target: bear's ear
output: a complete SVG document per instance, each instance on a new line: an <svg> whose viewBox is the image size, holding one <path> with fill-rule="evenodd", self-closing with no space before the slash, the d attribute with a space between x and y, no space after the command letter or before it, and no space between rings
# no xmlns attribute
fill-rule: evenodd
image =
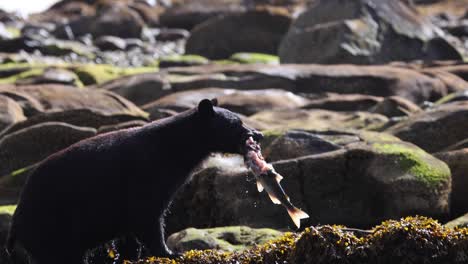
<svg viewBox="0 0 468 264"><path fill-rule="evenodd" d="M213 104L211 100L207 99L203 99L199 104L198 107L198 111L202 117L210 117L214 115L214 113Z"/></svg>
<svg viewBox="0 0 468 264"><path fill-rule="evenodd" d="M213 98L212 100L211 98L212 105L214 106L218 106L218 99L217 98Z"/></svg>

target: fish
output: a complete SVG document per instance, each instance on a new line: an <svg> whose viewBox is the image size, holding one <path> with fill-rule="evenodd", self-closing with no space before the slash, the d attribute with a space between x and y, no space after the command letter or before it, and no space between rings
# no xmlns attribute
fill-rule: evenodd
<svg viewBox="0 0 468 264"><path fill-rule="evenodd" d="M244 159L246 165L254 174L256 179L257 189L260 193L265 190L272 202L278 205L282 205L286 208L289 215L292 220L297 227L300 228L300 223L301 219L309 218L309 215L292 204L289 197L285 192L280 183L283 178L280 174L275 171L273 166L265 161L261 153L260 145L250 137L246 142L247 150Z"/></svg>

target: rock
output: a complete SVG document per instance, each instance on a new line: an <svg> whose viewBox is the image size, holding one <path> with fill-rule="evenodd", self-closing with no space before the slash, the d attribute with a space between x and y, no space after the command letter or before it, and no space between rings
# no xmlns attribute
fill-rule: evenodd
<svg viewBox="0 0 468 264"><path fill-rule="evenodd" d="M321 109L335 111L366 111L379 103L385 99L381 97L359 94L345 94L331 93L327 93L322 95L318 95L312 98L308 104L303 107L303 109Z"/></svg>
<svg viewBox="0 0 468 264"><path fill-rule="evenodd" d="M172 92L170 83L161 75L157 73L144 73L142 74L131 75L115 79L104 83L98 86L99 89L110 91L124 97L137 105L142 105L160 98Z"/></svg>
<svg viewBox="0 0 468 264"><path fill-rule="evenodd" d="M468 138L467 138L448 147L442 150L445 151L449 151L458 150L466 148L468 148Z"/></svg>
<svg viewBox="0 0 468 264"><path fill-rule="evenodd" d="M465 63L463 64L443 66L442 66L431 68L431 70L436 70L453 74L465 80L466 81L468 81L468 64Z"/></svg>
<svg viewBox="0 0 468 264"><path fill-rule="evenodd" d="M110 132L118 130L131 128L143 126L147 124L147 122L140 120L131 120L133 121L129 121L117 124L108 125L99 127L98 131L98 134L101 134Z"/></svg>
<svg viewBox="0 0 468 264"><path fill-rule="evenodd" d="M142 106L142 109L149 114L149 119L152 121L168 117L178 114L177 112L169 109L163 109L156 106L152 106L151 104L147 104L147 105Z"/></svg>
<svg viewBox="0 0 468 264"><path fill-rule="evenodd" d="M80 127L58 122L49 122L35 125L12 133L5 136L0 139L0 161L2 165L0 169L0 175L5 175L41 161L48 156L78 141L92 136L96 134L96 130L91 128Z"/></svg>
<svg viewBox="0 0 468 264"><path fill-rule="evenodd" d="M159 60L159 67L161 68L176 67L184 67L191 66L204 65L209 63L209 60L201 56L197 55L172 55L174 56L165 57Z"/></svg>
<svg viewBox="0 0 468 264"><path fill-rule="evenodd" d="M451 228L456 228L456 227L460 228L464 228L468 227L468 213L464 215L455 219L450 221L451 222L446 223L445 226Z"/></svg>
<svg viewBox="0 0 468 264"><path fill-rule="evenodd" d="M28 93L19 92L15 89L2 89L2 87L0 84L0 95L8 97L12 99L21 106L22 109L25 116L28 117L40 113L44 111L44 106L35 98L27 94Z"/></svg>
<svg viewBox="0 0 468 264"><path fill-rule="evenodd" d="M98 111L94 111L90 109L71 109L73 110L68 110L53 112L46 112L37 114L21 122L16 123L7 127L7 128L0 132L0 138L6 135L22 129L42 123L49 122L60 122L82 127L89 127L97 129L107 126L113 126L122 123L137 121L144 122L137 117L131 115L123 114L105 115Z"/></svg>
<svg viewBox="0 0 468 264"><path fill-rule="evenodd" d="M0 41L8 40L12 38L13 38L13 36L6 28L3 23L0 23Z"/></svg>
<svg viewBox="0 0 468 264"><path fill-rule="evenodd" d="M441 30L432 24L412 7L399 0L384 1L380 0L363 0L348 2L334 1L321 1L311 6L294 21L279 48L279 55L282 63L310 63L333 64L341 63L364 64L380 64L392 61L407 61L419 59L426 60L435 60L454 59L459 61L462 57L461 52L446 40Z"/></svg>
<svg viewBox="0 0 468 264"><path fill-rule="evenodd" d="M458 150L443 152L435 153L434 156L443 161L449 166L451 171L452 177L452 186L450 210L452 216L459 216L468 212L468 199L466 193L467 188L468 190L468 148Z"/></svg>
<svg viewBox="0 0 468 264"><path fill-rule="evenodd" d="M184 29L165 28L167 29L161 29L154 39L157 41L164 41L162 42L169 41L176 41L182 39L186 39L190 36L190 32Z"/></svg>
<svg viewBox="0 0 468 264"><path fill-rule="evenodd" d="M245 12L246 8L240 5L239 6L240 1L232 1L205 0L201 1L186 1L180 2L173 6L165 10L166 11L160 15L160 23L162 27L171 28L180 28L190 30L195 27L195 26L215 17L236 14L240 14ZM228 3L233 2L235 3Z"/></svg>
<svg viewBox="0 0 468 264"><path fill-rule="evenodd" d="M261 63L266 64L275 65L279 64L279 58L275 55L273 55L261 53L240 52L232 55L229 58L230 61L238 62L244 64L248 64Z"/></svg>
<svg viewBox="0 0 468 264"><path fill-rule="evenodd" d="M422 111L422 109L418 106L412 102L407 100L404 98L397 96L392 96L386 98L382 101L377 104L370 109L370 112L384 115L388 117L393 117L408 116Z"/></svg>
<svg viewBox="0 0 468 264"><path fill-rule="evenodd" d="M197 106L200 100L207 98L217 98L219 106L244 115L251 115L262 110L273 109L291 109L298 108L306 104L309 101L303 97L295 95L292 93L277 89L255 90L242 91L231 89L207 88L198 90L178 92L170 94L155 101L149 105L161 108L172 109L178 111L183 111Z"/></svg>
<svg viewBox="0 0 468 264"><path fill-rule="evenodd" d="M73 72L65 69L57 68L46 68L43 72L36 75L32 75L28 77L17 79L15 82L16 85L28 85L49 84L56 84L71 85L80 87L83 86L77 75Z"/></svg>
<svg viewBox="0 0 468 264"><path fill-rule="evenodd" d="M126 41L118 37L112 36L101 36L94 41L94 45L98 47L99 49L104 51L115 50L125 50L126 48Z"/></svg>
<svg viewBox="0 0 468 264"><path fill-rule="evenodd" d="M192 30L186 44L186 53L201 55L210 59L222 59L229 58L232 54L240 52L254 52L272 54L276 54L280 42L283 36L287 32L291 19L287 13L282 13L269 10L259 10L257 11L251 11L244 14L217 17L209 20L199 25ZM206 45L206 39L210 39L210 45Z"/></svg>
<svg viewBox="0 0 468 264"><path fill-rule="evenodd" d="M168 247L175 252L183 252L191 250L199 250L212 249L230 252L235 251L241 251L253 246L263 244L273 239L279 238L283 233L275 230L266 228L256 229L245 226L232 226L228 227L223 227L204 229L188 228L169 236L167 240Z"/></svg>
<svg viewBox="0 0 468 264"><path fill-rule="evenodd" d="M466 91L462 91L450 94L446 96L445 96L436 102L434 103L437 105L447 104L450 103L460 101L467 101L468 99L468 90L464 90Z"/></svg>
<svg viewBox="0 0 468 264"><path fill-rule="evenodd" d="M450 178L450 171L446 164L411 144L393 139L386 141L362 141L348 144L345 148L320 154L273 162L274 169L283 176L282 186L291 198L292 203L301 208L310 215L310 219L302 222L303 225L321 223L342 224L360 228L369 228L384 219L393 219L410 214L421 214L442 217L447 215L449 210ZM240 156L237 161L219 161L195 173L192 179L177 195L167 220L168 231L179 230L185 226L201 227L235 225L246 225L253 227L285 228L293 226L284 207L274 206L265 193L258 193L253 176L243 168L243 161Z"/></svg>
<svg viewBox="0 0 468 264"><path fill-rule="evenodd" d="M78 75L81 81L84 85L88 85L101 84L105 82L124 76L157 71L152 67L143 67L123 68L110 65L102 64L83 64L85 65L73 66L69 68Z"/></svg>
<svg viewBox="0 0 468 264"><path fill-rule="evenodd" d="M44 85L22 86L4 85L0 87L0 92L7 96L10 91L23 93L28 95L40 102L45 111L60 111L76 109L89 109L97 112L103 115L110 115L123 114L133 116L141 119L145 119L147 115L140 109L132 103L112 92L92 89L81 89L70 86L58 85Z"/></svg>
<svg viewBox="0 0 468 264"><path fill-rule="evenodd" d="M467 138L466 132L468 128L468 103L464 102L456 102L445 105L442 105L418 114L413 115L407 119L387 129L386 132L390 133L403 140L411 142L417 145L423 149L431 153L440 151L447 147Z"/></svg>
<svg viewBox="0 0 468 264"><path fill-rule="evenodd" d="M338 112L316 109L307 110L301 109L289 109L285 110L268 110L257 113L250 117L251 119L267 124L269 129L297 129L316 130L339 129L375 129L384 125L388 120L388 118L382 115L365 112Z"/></svg>
<svg viewBox="0 0 468 264"><path fill-rule="evenodd" d="M8 97L1 95L0 96L0 132L4 129L10 125L26 120L23 110L20 105L13 100Z"/></svg>
<svg viewBox="0 0 468 264"><path fill-rule="evenodd" d="M312 94L334 93L343 94L358 94L384 97L397 95L418 104L427 101L435 101L448 94L456 91L453 86L447 87L444 82L437 77L431 77L414 70L396 67L382 66L328 65L264 65L256 64L254 65L209 65L193 67L174 68L166 69L170 76L178 75L177 82L171 82L174 89L190 89L208 87L245 89L262 89L274 87L297 93ZM224 77L202 79L196 76L219 76L221 73Z"/></svg>

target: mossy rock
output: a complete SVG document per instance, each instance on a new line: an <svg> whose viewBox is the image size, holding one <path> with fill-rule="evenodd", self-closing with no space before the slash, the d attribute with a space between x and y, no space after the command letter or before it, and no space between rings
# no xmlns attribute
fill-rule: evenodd
<svg viewBox="0 0 468 264"><path fill-rule="evenodd" d="M228 227L221 227L206 229L189 228L171 235L168 239L168 246L173 250L177 252L183 252L195 249L215 249L230 252L244 250L258 244L263 244L271 240L282 236L282 232L275 230L266 228L256 229L243 226L230 226Z"/></svg>
<svg viewBox="0 0 468 264"><path fill-rule="evenodd" d="M6 215L4 214L12 216L13 215L15 211L17 206L15 205L2 205L4 206L0 206L0 215Z"/></svg>
<svg viewBox="0 0 468 264"><path fill-rule="evenodd" d="M451 176L450 170L447 164L437 159L423 150L413 145L403 143L387 142L377 142L372 144L372 148L376 150L377 152L388 156L397 163L398 167L405 172L415 176L418 179L430 186L435 186L449 182L450 182Z"/></svg>
<svg viewBox="0 0 468 264"><path fill-rule="evenodd" d="M202 56L198 55L187 54L185 55L174 55L162 58L159 62L159 67L163 68L170 67L189 66L204 65L209 63L210 61L206 58Z"/></svg>
<svg viewBox="0 0 468 264"><path fill-rule="evenodd" d="M232 55L229 59L229 60L243 64L253 64L257 63L264 64L272 64L274 65L279 64L279 57L274 55L259 53L250 53L244 52L246 53L236 53Z"/></svg>
<svg viewBox="0 0 468 264"><path fill-rule="evenodd" d="M100 84L110 80L116 79L116 78L128 75L132 75L142 73L153 72L157 71L157 68L149 67L126 68L122 68L110 65L102 64L86 64L74 67L70 67L70 69L77 74L83 84L86 85Z"/></svg>

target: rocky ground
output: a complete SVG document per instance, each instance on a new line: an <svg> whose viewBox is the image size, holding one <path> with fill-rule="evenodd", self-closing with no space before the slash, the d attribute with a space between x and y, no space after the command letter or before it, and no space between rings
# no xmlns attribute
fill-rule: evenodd
<svg viewBox="0 0 468 264"><path fill-rule="evenodd" d="M179 263L253 263L287 261L295 263L341 263L338 259L349 259L350 263L390 263L376 257L374 249L392 245L390 252L411 252L420 245L447 255L433 255L433 263L467 263L466 229L451 229L468 225L468 66L468 1L378 0L341 1L337 0L177 0L157 1L156 6L137 0L63 0L44 12L24 19L0 10L0 206L0 245L4 241L9 220L25 179L45 157L82 139L114 130L143 125L194 107L203 98L217 98L221 106L238 113L246 124L263 131L266 137L262 144L264 155L285 178L282 183L291 200L311 216L302 226L345 225L352 229L325 226L283 236L284 231L294 231L294 226L284 209L271 203L266 195L257 192L252 174L243 167L241 157L214 155L193 173L192 180L180 190L167 217L169 246L180 251L217 249L244 253L214 253L210 251L189 251ZM123 237L90 253L90 258L123 259L118 247L132 242ZM369 230L383 221L412 215L425 215L448 223L446 228L426 219L419 218L383 223L390 231ZM413 254L400 253L401 263L419 262ZM414 239L424 244L400 244L406 249L396 248L400 240ZM432 239L453 239L434 246ZM279 239L276 247L264 243L273 238ZM411 236L410 227L427 237ZM176 263L152 258L144 262ZM338 240L351 245L334 248ZM263 257L254 261L247 260L246 255ZM128 258L138 259L138 254L130 253ZM390 235L409 233L405 238Z"/></svg>

